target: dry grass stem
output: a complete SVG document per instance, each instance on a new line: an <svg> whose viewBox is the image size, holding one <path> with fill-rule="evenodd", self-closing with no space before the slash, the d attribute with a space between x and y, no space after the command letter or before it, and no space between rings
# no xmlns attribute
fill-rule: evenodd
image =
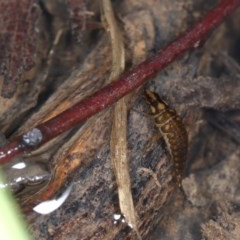
<svg viewBox="0 0 240 240"><path fill-rule="evenodd" d="M127 223L135 230L137 234L139 239L141 239L140 235L137 228L137 224L131 189L131 185L128 162L127 145L127 96L117 102L114 107L113 112L113 120L112 127L110 144L111 152L111 159L113 166L118 187L119 204L121 212L124 216ZM113 81L124 71L125 65L125 57L123 39L120 31L116 22L110 0L103 0L102 5L103 13L105 22L110 35L112 47L112 69L109 81Z"/></svg>

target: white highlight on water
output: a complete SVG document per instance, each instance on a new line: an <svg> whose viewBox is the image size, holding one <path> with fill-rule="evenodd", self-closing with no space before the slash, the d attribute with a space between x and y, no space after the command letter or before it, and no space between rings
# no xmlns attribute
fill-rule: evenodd
<svg viewBox="0 0 240 240"><path fill-rule="evenodd" d="M72 189L72 183L61 195L59 198L45 201L39 204L33 208L34 211L40 214L44 214L42 215L48 214L54 211L60 207L66 200L70 194L70 193Z"/></svg>
<svg viewBox="0 0 240 240"><path fill-rule="evenodd" d="M26 164L24 162L20 162L15 164L10 168L17 169L22 169L26 167Z"/></svg>

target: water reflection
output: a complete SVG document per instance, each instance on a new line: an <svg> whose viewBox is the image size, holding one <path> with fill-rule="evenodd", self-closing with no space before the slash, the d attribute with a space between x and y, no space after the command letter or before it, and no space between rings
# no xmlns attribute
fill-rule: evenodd
<svg viewBox="0 0 240 240"><path fill-rule="evenodd" d="M39 204L33 208L34 211L41 214L48 214L56 210L57 209L65 202L69 195L72 189L72 185L74 184L69 185L67 188L60 196L56 198L51 200L45 201Z"/></svg>
<svg viewBox="0 0 240 240"><path fill-rule="evenodd" d="M0 183L0 189L3 188L9 187L17 198L19 198L36 193L40 189L48 183L51 178L51 172L46 163L43 158L44 157L35 156L33 157L17 157L11 162L2 166L2 170L6 181ZM0 132L0 146L4 146L7 142L5 136Z"/></svg>
<svg viewBox="0 0 240 240"><path fill-rule="evenodd" d="M18 200L23 199L35 194L48 184L52 176L51 171L49 168L49 161L51 158L51 154L43 154L20 157L15 158L12 162L2 166L3 174L4 172L5 181L0 183L0 189L6 188L10 188ZM43 202L34 207L33 210L41 214L46 214L50 213L54 211L62 205L66 200L70 193L72 188L72 184L62 192L60 196L58 195L55 199ZM6 145L7 141L3 134L0 133L0 146Z"/></svg>
<svg viewBox="0 0 240 240"><path fill-rule="evenodd" d="M51 178L51 173L43 163L39 163L28 161L24 161L22 160L21 162L17 162L5 165L4 165L2 169L4 173L5 177L5 181L4 183L0 183L0 188L4 188L9 187L17 197L20 197L24 195L31 194L35 193L37 191L47 183Z"/></svg>

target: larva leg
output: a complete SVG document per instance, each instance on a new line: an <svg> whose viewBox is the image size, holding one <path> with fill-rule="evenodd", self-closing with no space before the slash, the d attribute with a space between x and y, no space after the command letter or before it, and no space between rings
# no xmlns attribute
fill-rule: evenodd
<svg viewBox="0 0 240 240"><path fill-rule="evenodd" d="M145 146L144 149L145 147L147 153L148 149L151 149L152 144L156 142L158 142L164 140L162 135L159 131L155 133L154 134L154 135L149 138L148 142ZM139 114L139 115L145 117L145 118L149 118L149 113L146 113L139 110L135 108L133 108L130 110Z"/></svg>
<svg viewBox="0 0 240 240"><path fill-rule="evenodd" d="M156 173L152 170L148 168L142 167L138 169L138 172L140 172L148 174L153 178L156 184L160 189L161 187L161 185L159 181Z"/></svg>

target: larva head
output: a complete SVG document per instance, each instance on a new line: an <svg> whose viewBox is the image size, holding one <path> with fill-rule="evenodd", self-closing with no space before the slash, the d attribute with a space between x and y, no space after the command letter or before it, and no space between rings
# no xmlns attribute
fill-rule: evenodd
<svg viewBox="0 0 240 240"><path fill-rule="evenodd" d="M147 90L145 91L146 95L147 102L148 102L150 106L150 110L152 114L154 114L159 113L167 108L166 104L160 99L157 93Z"/></svg>

